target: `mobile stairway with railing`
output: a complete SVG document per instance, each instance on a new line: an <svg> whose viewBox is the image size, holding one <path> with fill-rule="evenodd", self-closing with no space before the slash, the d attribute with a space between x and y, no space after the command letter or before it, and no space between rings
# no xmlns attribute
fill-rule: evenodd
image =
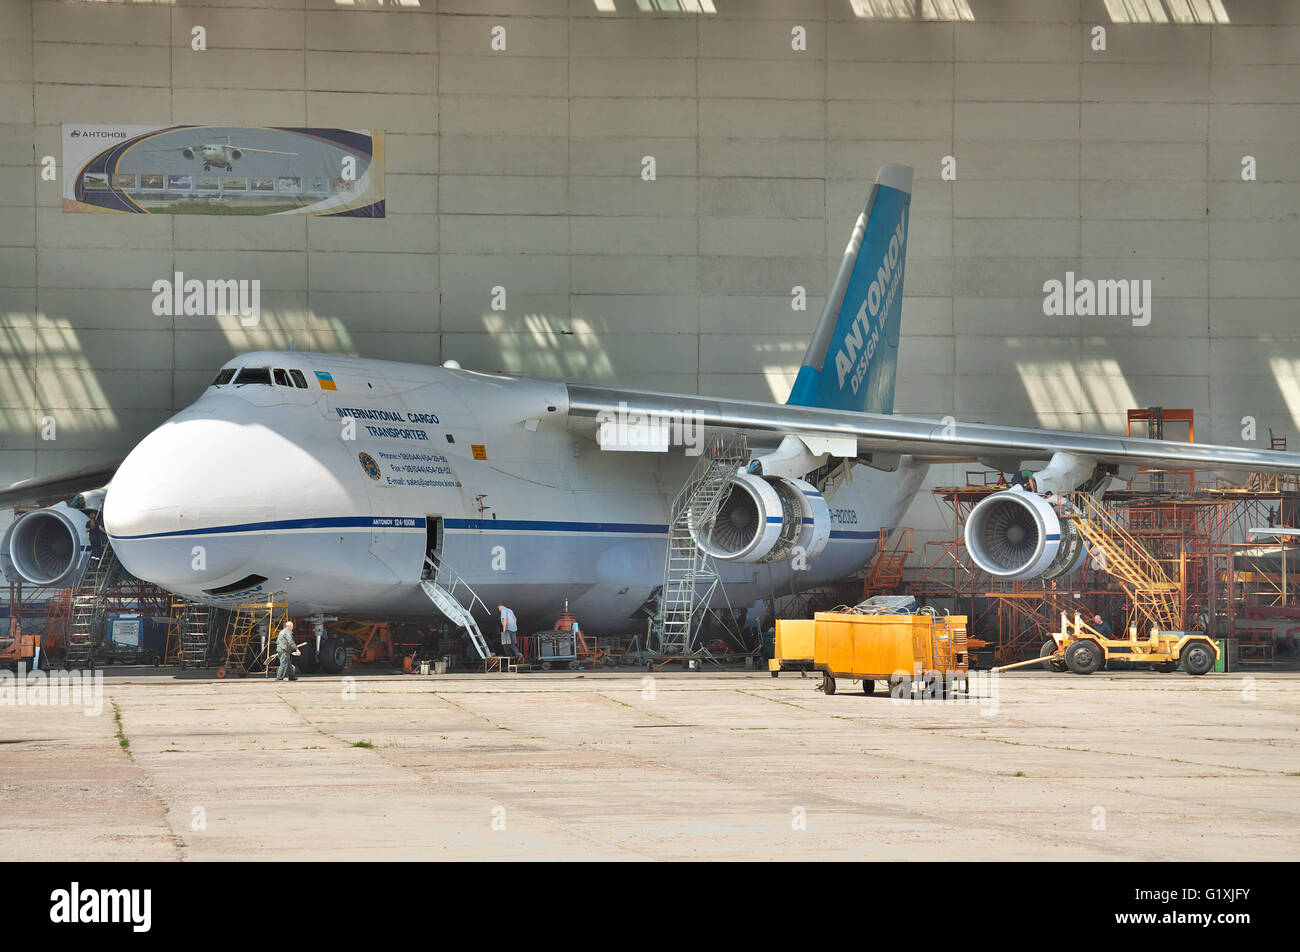
<svg viewBox="0 0 1300 952"><path fill-rule="evenodd" d="M647 641L648 655L659 658L685 657L697 654L694 644L700 618L719 584L719 577L709 557L695 540L708 537L721 507L729 495L732 479L749 458L747 439L743 434L712 434L706 439L700 459L672 505L663 581L657 614L652 621Z"/></svg>
<svg viewBox="0 0 1300 952"><path fill-rule="evenodd" d="M490 666L495 656L473 615L475 607L490 616L490 611L471 587L435 553L429 553L425 559L425 570L420 584L424 592L437 609L455 626L464 628L476 653L486 668ZM463 604L459 593L463 593L468 600L468 606Z"/></svg>

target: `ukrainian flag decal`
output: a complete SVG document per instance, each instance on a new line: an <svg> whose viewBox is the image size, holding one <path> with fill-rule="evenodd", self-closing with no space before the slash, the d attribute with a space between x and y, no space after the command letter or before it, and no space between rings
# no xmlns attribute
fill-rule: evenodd
<svg viewBox="0 0 1300 952"><path fill-rule="evenodd" d="M337 387L330 373L319 371L313 371L316 377L322 390L336 391Z"/></svg>

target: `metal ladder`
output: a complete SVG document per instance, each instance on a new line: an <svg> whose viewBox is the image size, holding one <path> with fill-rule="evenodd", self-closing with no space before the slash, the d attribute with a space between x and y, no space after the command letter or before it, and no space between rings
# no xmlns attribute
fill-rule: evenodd
<svg viewBox="0 0 1300 952"><path fill-rule="evenodd" d="M491 614L488 608L469 585L437 556L430 554L425 559L428 577L421 580L421 587L439 611L454 624L465 628L480 659L485 661L493 657L493 653L472 614L474 608L479 607L486 613ZM470 603L468 607L462 604L454 593L461 587L468 593ZM449 575L451 583L450 589L444 587L438 580Z"/></svg>
<svg viewBox="0 0 1300 952"><path fill-rule="evenodd" d="M207 606L190 602L182 602L179 616L176 620L175 630L179 637L179 649L177 658L182 670L191 667L204 667L209 664L212 645L212 612ZM173 609L178 606L174 602Z"/></svg>
<svg viewBox="0 0 1300 952"><path fill-rule="evenodd" d="M105 539L100 554L91 556L86 569L72 594L71 615L65 647L65 664L69 666L92 665L106 613L106 593L118 564L115 552Z"/></svg>
<svg viewBox="0 0 1300 952"><path fill-rule="evenodd" d="M743 434L710 434L699 461L673 503L659 609L652 630L654 641L649 647L663 656L691 653L698 608L707 604L719 581L710 559L696 544L696 537L708 538L721 506L729 494L732 478L749 459L747 440ZM702 595L697 588L702 580L708 588Z"/></svg>
<svg viewBox="0 0 1300 952"><path fill-rule="evenodd" d="M218 677L223 678L233 673L241 677L259 669L268 678L274 668L276 635L288 617L288 608L283 591L270 594L264 601L248 602L230 606L223 640L226 652L224 664L218 669Z"/></svg>

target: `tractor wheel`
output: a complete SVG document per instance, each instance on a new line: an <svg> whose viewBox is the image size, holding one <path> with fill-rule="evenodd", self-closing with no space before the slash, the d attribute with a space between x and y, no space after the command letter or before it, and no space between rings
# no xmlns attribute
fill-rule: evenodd
<svg viewBox="0 0 1300 952"><path fill-rule="evenodd" d="M770 673L772 678L777 678L779 675L779 670L772 670Z"/></svg>
<svg viewBox="0 0 1300 952"><path fill-rule="evenodd" d="M1159 663L1154 663L1152 666L1154 670L1160 673L1171 673L1175 671L1177 667L1177 662L1161 662Z"/></svg>
<svg viewBox="0 0 1300 952"><path fill-rule="evenodd" d="M1198 676L1206 674L1213 669L1215 661L1215 652L1209 645L1201 641L1193 641L1185 646L1180 655L1180 660L1183 668L1189 675Z"/></svg>
<svg viewBox="0 0 1300 952"><path fill-rule="evenodd" d="M826 695L834 695L836 692L836 679L828 673L824 673L823 678L823 693Z"/></svg>
<svg viewBox="0 0 1300 952"><path fill-rule="evenodd" d="M1103 660L1102 651L1096 643L1090 640L1079 640L1070 645L1066 652L1066 664L1071 672L1081 675L1087 675L1095 672L1101 667Z"/></svg>
<svg viewBox="0 0 1300 952"><path fill-rule="evenodd" d="M1045 671L1059 673L1066 671L1066 666L1064 662L1050 660L1052 656L1056 654L1058 649L1055 640L1049 639L1041 646L1039 658L1045 659L1040 664Z"/></svg>
<svg viewBox="0 0 1300 952"><path fill-rule="evenodd" d="M864 694L869 696L875 694L876 684L875 679L864 679L862 682L862 690Z"/></svg>

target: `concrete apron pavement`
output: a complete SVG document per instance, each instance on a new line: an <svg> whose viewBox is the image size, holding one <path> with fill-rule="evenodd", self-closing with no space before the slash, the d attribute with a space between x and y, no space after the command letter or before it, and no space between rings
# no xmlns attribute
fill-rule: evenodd
<svg viewBox="0 0 1300 952"><path fill-rule="evenodd" d="M1107 674L1084 677L1028 672L1001 677L995 705L906 703L864 696L845 680L836 696L822 696L816 678L768 674L642 673L316 677L283 684L258 678L218 681L146 669L109 669L99 717L71 707L0 706L0 859L84 860L915 859L1291 859L1300 828L1300 676ZM120 747L115 709L130 747Z"/></svg>

